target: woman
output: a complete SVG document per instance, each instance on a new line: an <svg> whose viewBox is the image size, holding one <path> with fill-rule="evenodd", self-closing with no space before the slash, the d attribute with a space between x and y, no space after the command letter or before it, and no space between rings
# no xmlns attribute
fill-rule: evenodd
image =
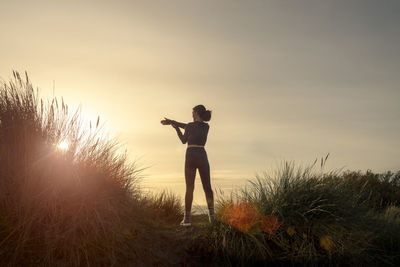
<svg viewBox="0 0 400 267"><path fill-rule="evenodd" d="M211 111L206 109L203 105L198 105L193 108L192 114L193 118L193 122L186 124L165 118L165 119L160 122L164 125L172 125L172 127L176 129L178 137L179 137L183 144L188 143L186 152L185 167L186 192L185 197L185 212L184 217L181 223L182 226L191 226L190 219L191 209L193 198L194 184L196 172L198 168L206 198L207 204L209 211L209 220L211 224L214 220L214 200L210 180L210 169L207 154L204 147L206 142L209 129L209 125L204 121L209 121L211 118ZM181 128L186 129L183 135L180 129Z"/></svg>

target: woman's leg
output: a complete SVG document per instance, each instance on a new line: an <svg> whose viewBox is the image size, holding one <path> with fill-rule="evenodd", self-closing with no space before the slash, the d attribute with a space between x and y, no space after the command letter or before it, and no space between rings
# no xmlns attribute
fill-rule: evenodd
<svg viewBox="0 0 400 267"><path fill-rule="evenodd" d="M208 208L213 214L214 208L214 202L213 193L210 180L210 168L206 152L204 150L204 154L203 158L202 163L199 168L199 171L202 183L206 198Z"/></svg>
<svg viewBox="0 0 400 267"><path fill-rule="evenodd" d="M196 168L193 166L191 158L186 157L185 166L185 178L186 184L185 205L185 216L190 216L191 209L193 198L194 185L196 172ZM191 155L186 155L189 156Z"/></svg>

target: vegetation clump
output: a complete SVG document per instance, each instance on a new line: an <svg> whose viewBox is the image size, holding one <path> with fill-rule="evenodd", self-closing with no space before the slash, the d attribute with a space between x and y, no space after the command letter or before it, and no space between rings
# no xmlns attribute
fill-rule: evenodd
<svg viewBox="0 0 400 267"><path fill-rule="evenodd" d="M84 265L107 266L128 260L133 262L144 248L132 241L140 231L144 231L144 227L140 224L141 218L151 217L144 212L154 212L155 201L145 199L139 189L139 167L127 162L126 154L117 153L118 147L117 141L104 138L98 119L95 125L86 128L79 109L71 115L65 102L53 99L47 103L39 99L29 80L27 74L23 80L18 72L14 72L13 79L8 83L1 84L0 89L0 252L2 265L86 266ZM161 202L167 203L168 198L162 198ZM158 211L164 209L158 204Z"/></svg>
<svg viewBox="0 0 400 267"><path fill-rule="evenodd" d="M364 174L358 172L322 171L327 157L321 160L321 171L315 171L316 162L304 168L295 166L293 162L285 162L273 173L264 173L251 180L249 186L232 193L228 198L220 196L217 207L217 215L220 221L213 226L207 238L213 245L217 258L223 259L222 264L234 265L249 264L261 265L276 264L315 265L351 265L396 266L400 261L400 225L398 199L393 192L399 189L396 174L389 173L378 175L369 171Z"/></svg>

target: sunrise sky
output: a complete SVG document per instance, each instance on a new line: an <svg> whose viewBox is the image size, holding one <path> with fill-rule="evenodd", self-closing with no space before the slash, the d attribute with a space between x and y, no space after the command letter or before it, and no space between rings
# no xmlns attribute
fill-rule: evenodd
<svg viewBox="0 0 400 267"><path fill-rule="evenodd" d="M185 149L170 126L161 126L160 121L164 116L183 122L191 121L192 106L203 104L213 112L206 150L210 161L213 187L227 190L242 185L256 173L275 168L282 160L293 160L302 165L330 153L327 169L341 168L353 170L394 171L400 169L400 1L393 0L333 1L134 1L0 1L0 77L6 81L12 77L12 70L27 71L34 85L38 86L43 97L51 97L54 89L55 97L63 97L72 109L81 104L86 117L94 121L99 114L109 133L119 138L132 159L145 168L143 182L144 187L160 190L166 188L183 195L184 189L183 165ZM200 180L196 179L195 204L205 204Z"/></svg>

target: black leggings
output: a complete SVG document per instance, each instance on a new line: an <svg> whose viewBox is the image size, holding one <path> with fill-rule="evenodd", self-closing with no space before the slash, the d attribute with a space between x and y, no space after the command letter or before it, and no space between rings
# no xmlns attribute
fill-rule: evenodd
<svg viewBox="0 0 400 267"><path fill-rule="evenodd" d="M210 178L210 169L207 154L205 149L200 147L191 147L186 149L185 172L186 187L185 202L185 208L186 214L190 213L193 199L193 194L195 181L196 169L198 168L206 198L208 208L214 208L214 203L213 192L211 187Z"/></svg>

